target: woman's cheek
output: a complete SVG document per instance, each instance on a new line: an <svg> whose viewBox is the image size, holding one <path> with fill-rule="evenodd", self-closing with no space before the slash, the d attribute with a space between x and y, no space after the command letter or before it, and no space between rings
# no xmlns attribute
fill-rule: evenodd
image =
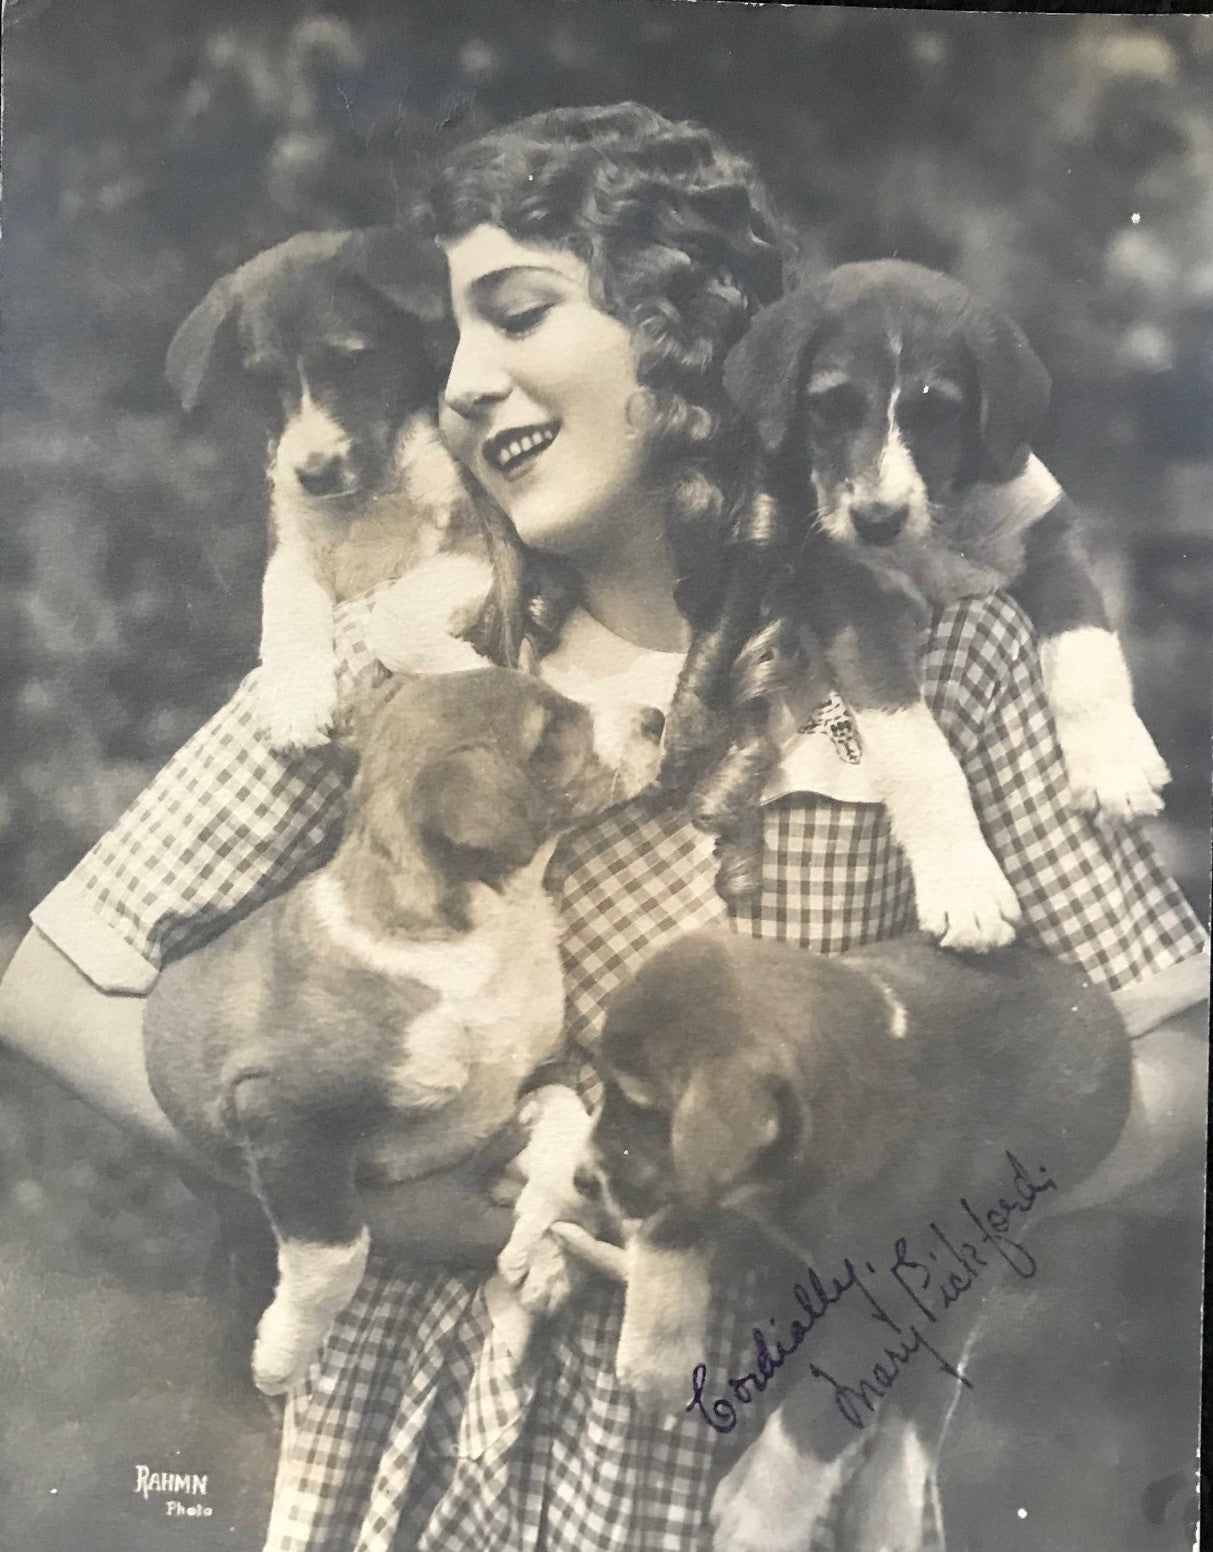
<svg viewBox="0 0 1213 1552"><path fill-rule="evenodd" d="M444 400L440 400L438 417L438 428L441 438L452 455L475 475L476 439L467 421L448 406Z"/></svg>

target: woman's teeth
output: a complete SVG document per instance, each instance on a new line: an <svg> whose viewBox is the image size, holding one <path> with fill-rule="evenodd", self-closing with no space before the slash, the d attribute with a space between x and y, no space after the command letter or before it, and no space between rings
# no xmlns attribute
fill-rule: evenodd
<svg viewBox="0 0 1213 1552"><path fill-rule="evenodd" d="M491 443L486 453L486 460L501 473L509 473L526 459L550 445L557 435L558 427L554 426L530 430L517 435L497 440Z"/></svg>

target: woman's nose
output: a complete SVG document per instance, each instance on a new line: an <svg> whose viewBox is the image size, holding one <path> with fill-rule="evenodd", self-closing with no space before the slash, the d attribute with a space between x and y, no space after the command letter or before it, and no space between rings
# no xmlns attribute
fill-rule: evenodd
<svg viewBox="0 0 1213 1552"><path fill-rule="evenodd" d="M502 400L509 393L510 383L507 374L465 341L461 341L452 362L443 396L447 406L463 419L473 419L484 414L492 405Z"/></svg>

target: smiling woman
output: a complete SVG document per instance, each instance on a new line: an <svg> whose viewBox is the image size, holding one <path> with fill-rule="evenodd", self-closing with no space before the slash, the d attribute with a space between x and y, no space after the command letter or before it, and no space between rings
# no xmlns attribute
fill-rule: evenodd
<svg viewBox="0 0 1213 1552"><path fill-rule="evenodd" d="M542 674L558 686L576 679L590 699L628 694L668 713L666 789L624 802L562 842L546 878L563 914L567 1053L583 1096L597 1091L589 1060L608 999L664 940L709 921L829 953L913 929L914 892L842 708L829 708L809 667L778 696L767 678L762 590L780 554L778 520L758 500L758 449L724 392L723 362L758 310L781 292L785 249L754 171L707 130L630 105L543 113L465 146L437 174L424 219L447 251L459 342L446 388L443 427L460 456L512 523L523 562L516 605ZM288 1405L269 1547L290 1552L407 1546L419 1552L699 1552L711 1543L713 1488L749 1439L745 1418L725 1441L692 1416L672 1430L637 1404L616 1374L620 1292L595 1280L582 1285L519 1370L493 1320L481 1279L509 1234L508 1182L486 1183L483 1159L452 1176L380 1196L371 1214L375 1252L364 1281ZM196 736L42 907L6 981L5 1032L101 1101L164 1127L139 1078L140 1000L165 963L227 927L314 867L341 825L345 787L331 761L275 755L255 721L256 675ZM926 696L965 771L984 830L1021 902L1026 940L1137 1003L1143 1030L1192 1004L1203 990L1200 926L1134 827L1092 823L1070 801L1026 618L1004 597L968 598L941 612L920 644ZM746 890L718 890L712 845L692 821L691 779L718 760L722 728L742 762L760 739L779 743L773 779L737 816L766 843ZM1134 1142L1126 1181L1199 1139L1197 1041L1179 1031L1141 1041L1142 1091L1139 1116L1155 1144ZM752 1347L752 1311L765 1302L758 1269L716 1287L704 1360L710 1373L734 1373ZM348 700L373 665L367 644L377 600L360 598L338 611L341 680ZM1068 1348L1043 1320L1021 1364L1047 1386ZM787 1521L783 1552L799 1552L817 1528Z"/></svg>
<svg viewBox="0 0 1213 1552"><path fill-rule="evenodd" d="M447 244L453 311L460 339L445 389L443 428L450 444L510 518L523 544L576 562L595 616L610 626L623 598L630 614L648 617L647 646L684 648L685 619L671 607L676 572L655 507L661 497L645 484L649 445L634 422L631 409L639 391L630 330L590 301L587 267L574 255L521 244L496 227L482 226Z"/></svg>

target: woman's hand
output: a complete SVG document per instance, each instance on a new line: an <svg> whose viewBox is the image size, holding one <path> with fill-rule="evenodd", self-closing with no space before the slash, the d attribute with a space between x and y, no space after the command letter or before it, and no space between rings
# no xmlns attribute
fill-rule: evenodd
<svg viewBox="0 0 1213 1552"><path fill-rule="evenodd" d="M398 1255L403 1262L490 1270L511 1234L514 1221L513 1207L523 1183L517 1170L509 1168L526 1142L526 1130L513 1122L489 1139L475 1154L452 1168L398 1184L360 1186L357 1200L377 1249Z"/></svg>

